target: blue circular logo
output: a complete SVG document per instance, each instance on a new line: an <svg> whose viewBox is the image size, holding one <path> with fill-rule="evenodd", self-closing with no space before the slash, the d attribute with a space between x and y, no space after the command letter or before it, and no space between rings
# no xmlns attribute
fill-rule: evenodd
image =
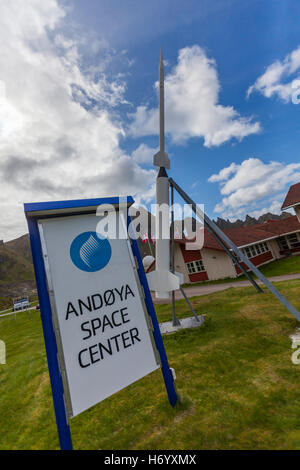
<svg viewBox="0 0 300 470"><path fill-rule="evenodd" d="M84 232L76 237L73 241L70 248L70 256L74 265L80 270L88 272L95 272L104 268L110 261L112 253L111 246L107 238L102 238L95 232Z"/></svg>

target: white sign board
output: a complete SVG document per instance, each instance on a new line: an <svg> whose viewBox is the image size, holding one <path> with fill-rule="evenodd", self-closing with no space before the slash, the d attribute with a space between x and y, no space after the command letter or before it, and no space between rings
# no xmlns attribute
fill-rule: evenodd
<svg viewBox="0 0 300 470"><path fill-rule="evenodd" d="M65 398L69 417L75 416L160 367L155 352L152 335L146 318L148 314L145 308L139 287L139 282L130 244L126 238L126 229L125 224L120 227L123 239L115 239L99 238L97 231L98 217L94 215L79 215L75 216L42 219L38 222L46 270L47 279L59 352L60 365L64 382Z"/></svg>

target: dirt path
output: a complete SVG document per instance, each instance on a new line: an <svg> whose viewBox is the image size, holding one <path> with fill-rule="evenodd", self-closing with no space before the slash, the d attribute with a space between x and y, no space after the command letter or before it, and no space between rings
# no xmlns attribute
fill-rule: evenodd
<svg viewBox="0 0 300 470"><path fill-rule="evenodd" d="M236 288L237 287L251 286L251 283L248 281L239 281L235 282L228 282L220 284L205 285L197 286L193 286L184 288L185 293L189 298L193 297L198 296L209 294L220 291L225 290L232 287ZM300 273L296 274L291 274L276 276L268 278L270 281L274 282L290 280L296 279L300 279ZM155 294L152 295L154 303L170 303L170 301L155 299ZM175 296L176 300L182 299L183 297L180 291L176 291ZM257 280L257 284L263 284L261 281Z"/></svg>

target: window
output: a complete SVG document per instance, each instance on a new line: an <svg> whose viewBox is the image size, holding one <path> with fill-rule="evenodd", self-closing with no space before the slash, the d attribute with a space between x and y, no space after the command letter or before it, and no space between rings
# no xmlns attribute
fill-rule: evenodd
<svg viewBox="0 0 300 470"><path fill-rule="evenodd" d="M297 231L297 233L290 234L286 236L282 236L277 239L277 243L280 250L281 251L285 251L294 248L300 247L300 235Z"/></svg>
<svg viewBox="0 0 300 470"><path fill-rule="evenodd" d="M251 258L270 250L266 242L262 242L245 248L242 250L246 257Z"/></svg>
<svg viewBox="0 0 300 470"><path fill-rule="evenodd" d="M298 233L294 233L294 234L287 235L287 239L289 244L291 248L298 247L300 246L299 238Z"/></svg>
<svg viewBox="0 0 300 470"><path fill-rule="evenodd" d="M205 268L202 260L195 260L197 261L189 262L187 263L187 267L189 275L190 274L192 274L200 272L205 271Z"/></svg>
<svg viewBox="0 0 300 470"><path fill-rule="evenodd" d="M237 256L231 249L231 251L234 257L233 262L234 265L238 264L237 263L237 262L241 263L243 261L238 257ZM240 250L242 251L245 256L246 256L245 251L244 249Z"/></svg>
<svg viewBox="0 0 300 470"><path fill-rule="evenodd" d="M277 243L280 250L280 251L284 251L289 249L289 247L285 237L284 236L277 238Z"/></svg>
<svg viewBox="0 0 300 470"><path fill-rule="evenodd" d="M252 257L256 256L256 251L254 247L255 246L251 246L250 248L251 254Z"/></svg>
<svg viewBox="0 0 300 470"><path fill-rule="evenodd" d="M187 262L187 267L189 275L190 274L192 274L196 272L196 270L194 266L194 263L192 262L188 263Z"/></svg>
<svg viewBox="0 0 300 470"><path fill-rule="evenodd" d="M261 250L261 253L263 253L270 250L269 249L269 248L267 243L265 242L261 243L260 242L259 246Z"/></svg>

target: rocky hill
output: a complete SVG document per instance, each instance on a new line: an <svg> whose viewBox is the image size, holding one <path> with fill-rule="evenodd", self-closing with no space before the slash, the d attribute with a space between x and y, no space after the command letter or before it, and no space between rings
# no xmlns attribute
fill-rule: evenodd
<svg viewBox="0 0 300 470"><path fill-rule="evenodd" d="M262 215L257 219L248 215L247 214L245 220L237 219L236 221L232 222L227 219L227 220L220 218L214 221L222 230L225 230L240 227L248 226L265 223L269 220L281 220L293 216L288 212L283 212L279 215L268 213Z"/></svg>
<svg viewBox="0 0 300 470"><path fill-rule="evenodd" d="M12 298L24 295L31 295L35 294L35 286L34 273L32 261L28 234L6 243L0 244L0 309L11 303Z"/></svg>
<svg viewBox="0 0 300 470"><path fill-rule="evenodd" d="M33 268L28 233L26 235L1 245L0 248L0 282L7 282L14 281L12 282L34 280L34 273Z"/></svg>

